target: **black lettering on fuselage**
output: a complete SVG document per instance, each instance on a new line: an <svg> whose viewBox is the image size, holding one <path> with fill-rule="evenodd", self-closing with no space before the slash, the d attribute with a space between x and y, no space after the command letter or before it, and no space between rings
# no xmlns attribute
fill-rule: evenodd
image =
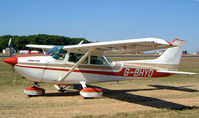
<svg viewBox="0 0 199 118"><path fill-rule="evenodd" d="M154 70L152 69L135 69L134 74L133 76L136 77L152 77L154 72Z"/></svg>

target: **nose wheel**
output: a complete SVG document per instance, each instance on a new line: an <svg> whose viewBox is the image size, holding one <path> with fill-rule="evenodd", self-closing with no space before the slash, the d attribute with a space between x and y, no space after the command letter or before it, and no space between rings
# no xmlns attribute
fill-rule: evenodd
<svg viewBox="0 0 199 118"><path fill-rule="evenodd" d="M44 95L45 93L45 89L41 88L39 88L39 86L37 82L34 82L34 83L33 87L29 87L24 90L24 94L25 92L29 97L40 96Z"/></svg>

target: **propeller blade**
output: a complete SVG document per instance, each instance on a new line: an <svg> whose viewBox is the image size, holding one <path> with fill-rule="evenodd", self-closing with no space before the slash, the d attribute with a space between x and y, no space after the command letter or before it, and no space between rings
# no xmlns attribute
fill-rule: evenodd
<svg viewBox="0 0 199 118"><path fill-rule="evenodd" d="M13 49L11 41L12 43L12 39L10 37L8 44L10 51L10 57L14 56L13 55Z"/></svg>
<svg viewBox="0 0 199 118"><path fill-rule="evenodd" d="M11 44L12 39L10 37L8 44L9 47Z"/></svg>

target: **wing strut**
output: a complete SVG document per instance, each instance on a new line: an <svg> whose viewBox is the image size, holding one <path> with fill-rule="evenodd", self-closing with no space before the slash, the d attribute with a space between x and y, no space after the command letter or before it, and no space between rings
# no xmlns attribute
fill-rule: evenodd
<svg viewBox="0 0 199 118"><path fill-rule="evenodd" d="M67 74L62 78L61 78L57 81L63 81L73 72L75 68L79 66L90 54L92 52L90 48L85 55L71 68L68 72L69 73L65 73Z"/></svg>

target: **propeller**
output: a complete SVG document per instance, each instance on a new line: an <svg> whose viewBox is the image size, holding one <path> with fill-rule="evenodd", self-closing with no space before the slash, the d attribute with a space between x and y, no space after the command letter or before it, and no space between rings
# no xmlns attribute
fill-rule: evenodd
<svg viewBox="0 0 199 118"><path fill-rule="evenodd" d="M12 75L13 85L14 87L16 83L16 79L14 71L14 64L12 64L11 67ZM8 44L10 52L10 57L14 56L13 55L13 50L12 43L12 39L10 37Z"/></svg>

